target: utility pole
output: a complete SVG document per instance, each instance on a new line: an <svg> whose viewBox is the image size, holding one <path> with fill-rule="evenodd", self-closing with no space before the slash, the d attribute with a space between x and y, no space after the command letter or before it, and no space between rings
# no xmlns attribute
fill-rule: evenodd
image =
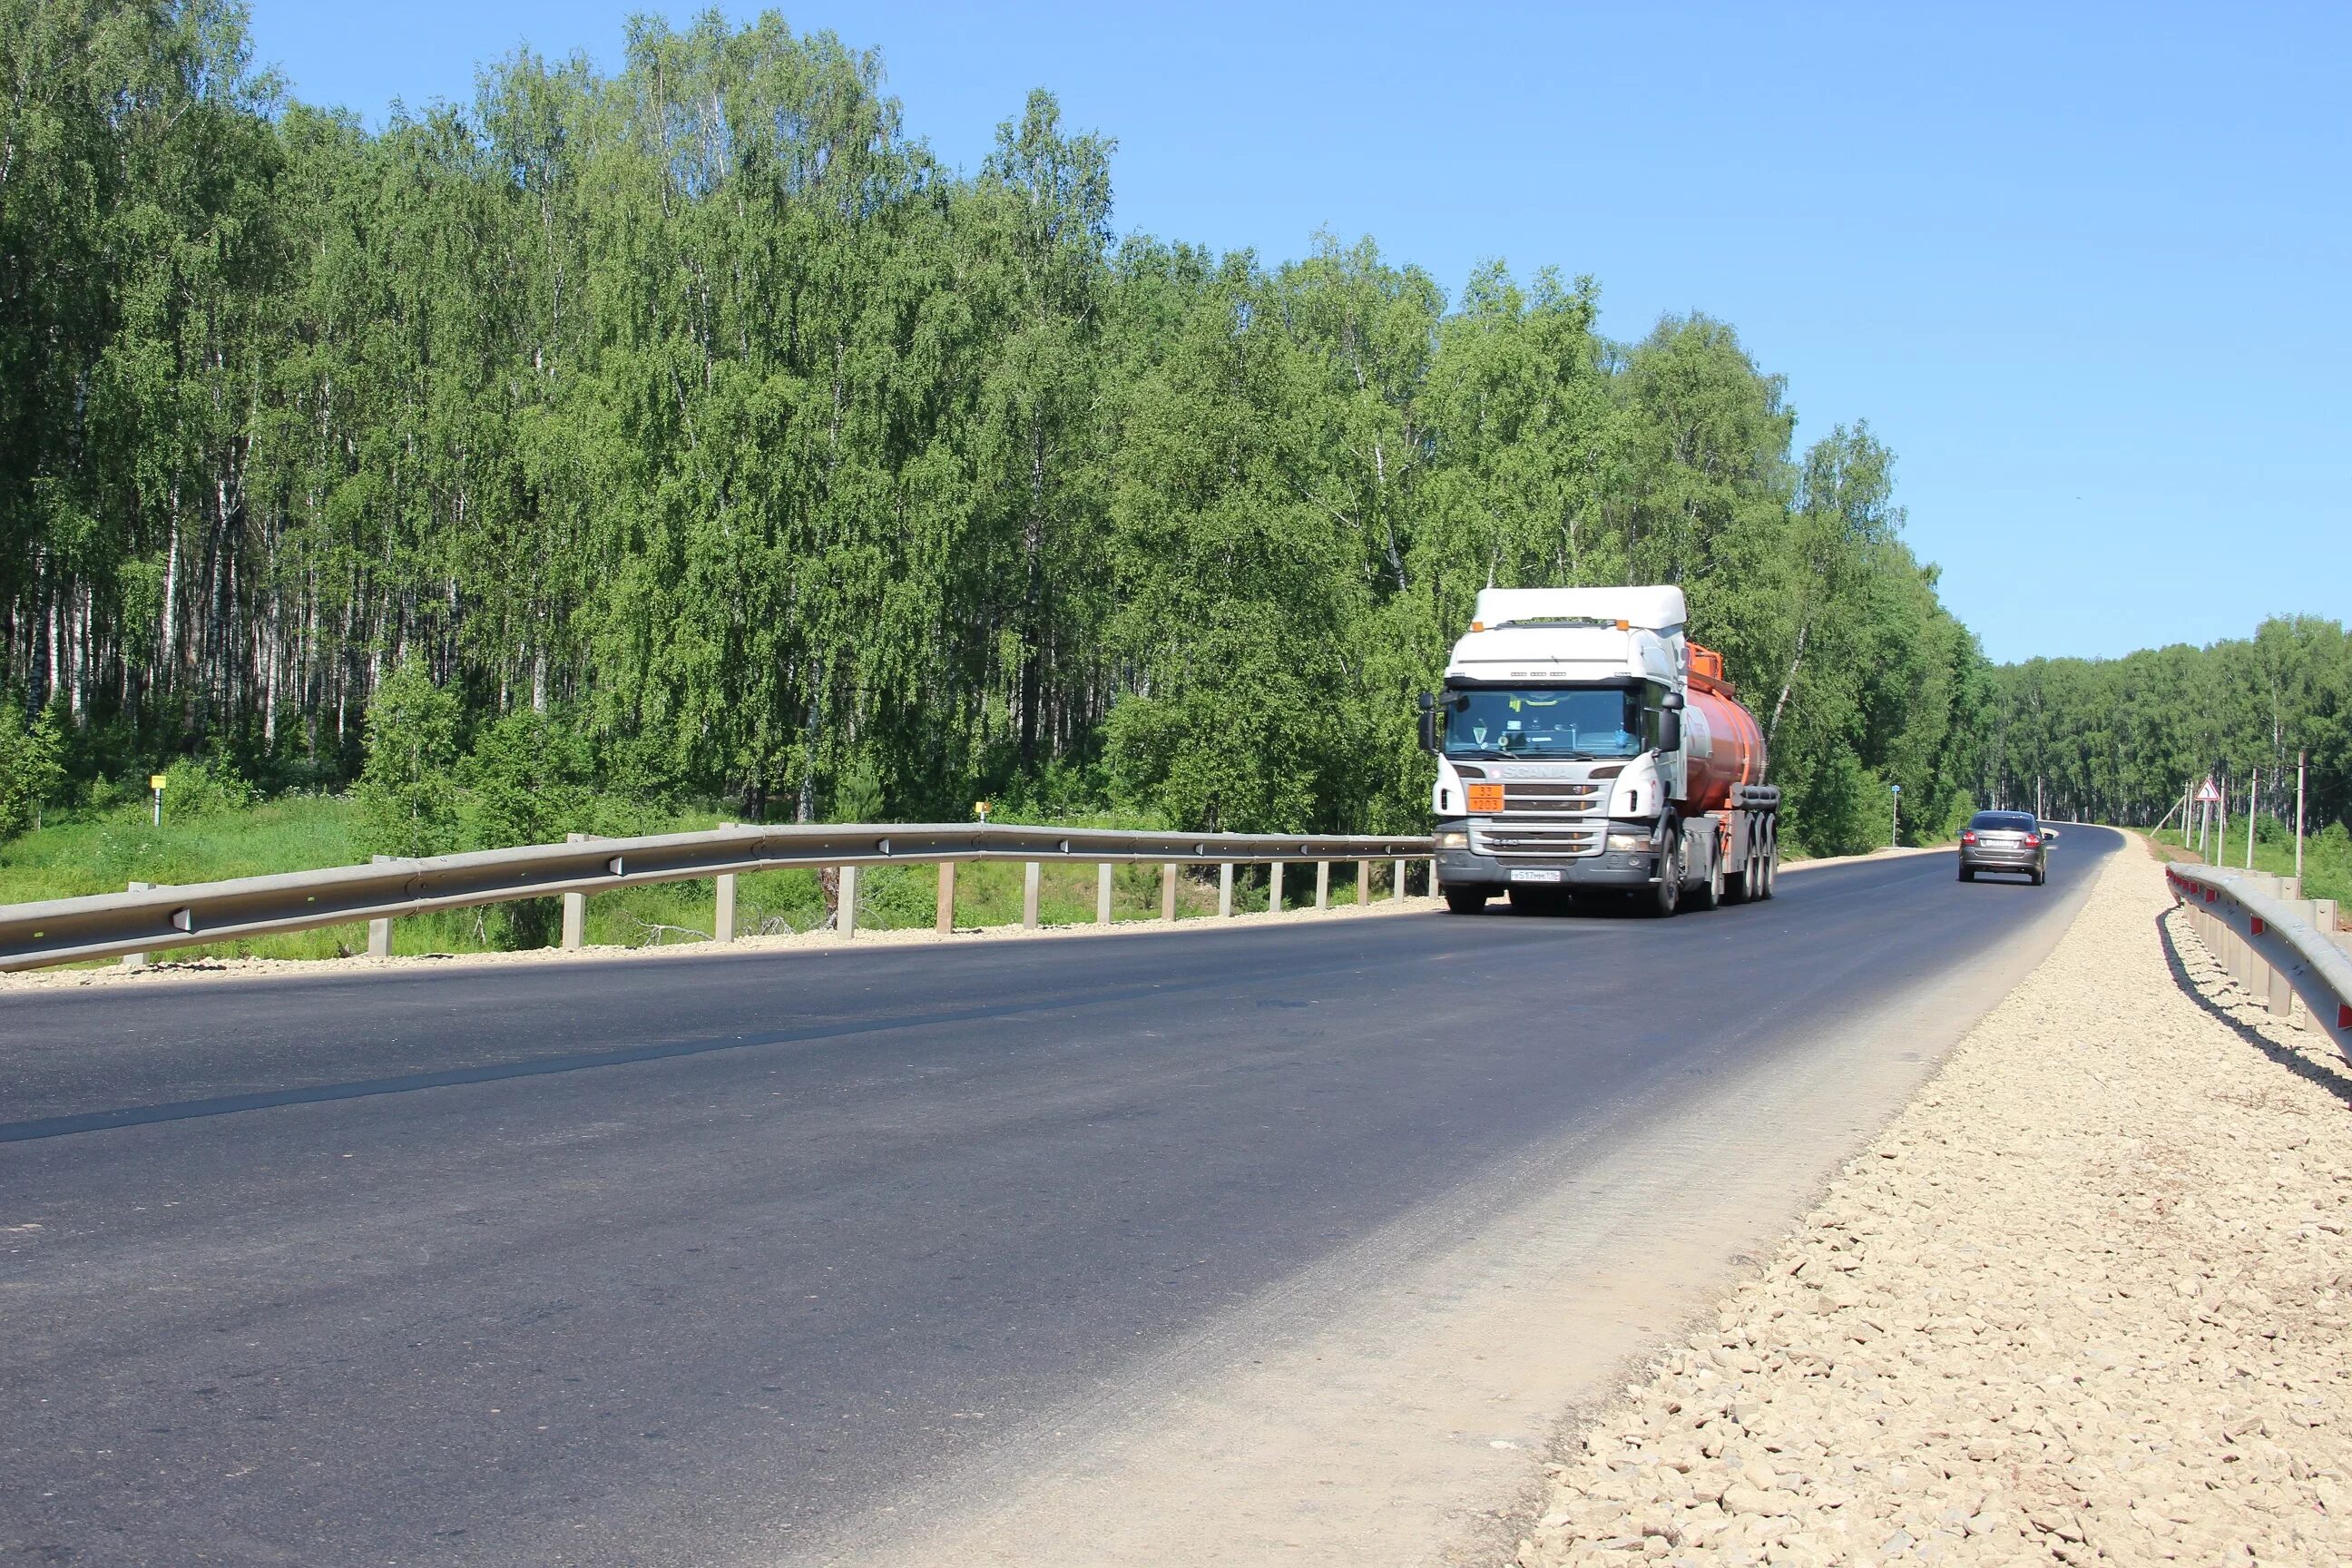
<svg viewBox="0 0 2352 1568"><path fill-rule="evenodd" d="M2307 776L2307 752L2299 751L2297 767L2296 823L2294 859L2294 872L2299 897L2304 869L2304 845L2305 826L2305 808Z"/></svg>
<svg viewBox="0 0 2352 1568"><path fill-rule="evenodd" d="M2249 797L2249 809L2247 818L2244 868L2251 870L2253 865L2253 857L2256 816L2259 805L2259 768L2254 768L2250 774Z"/></svg>

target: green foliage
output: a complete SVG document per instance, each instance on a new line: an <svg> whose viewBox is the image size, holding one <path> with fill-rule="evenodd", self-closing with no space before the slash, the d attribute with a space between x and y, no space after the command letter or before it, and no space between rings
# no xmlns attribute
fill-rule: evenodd
<svg viewBox="0 0 2352 1568"><path fill-rule="evenodd" d="M2313 828L2352 822L2352 637L2339 623L2311 616L2266 619L2251 638L2141 651L2114 660L2037 659L1999 669L1979 787L1989 801L2041 809L2045 815L2147 826L2163 819L2188 789L2209 776L2224 791L2232 821L2242 821L2252 786L2260 779L2259 814L2291 834L2298 755L2307 758L2306 817Z"/></svg>
<svg viewBox="0 0 2352 1568"><path fill-rule="evenodd" d="M396 115L383 128L294 102L251 66L240 11L223 0L109 8L77 0L0 0L1 142L16 149L0 226L0 680L69 710L74 777L126 776L139 758L203 753L273 789L358 779L363 847L398 855L659 825L685 800L728 799L741 818L964 817L979 797L1042 816L1103 809L1202 827L1397 831L1425 822L1431 764L1413 746L1412 711L1484 585L1674 581L1769 724L1793 840L1828 848L1866 833L1865 784L1899 782L1925 829L1983 780L1984 661L1901 541L1890 454L1859 424L1796 454L1784 390L1721 321L1672 317L1633 345L1601 338L1592 279L1484 268L1453 302L1426 273L1329 235L1283 265L1112 232L1111 141L1066 125L1050 93L1032 93L973 174L943 169L902 127L876 57L777 20L635 21L612 74L521 52L484 70L473 101Z"/></svg>
<svg viewBox="0 0 2352 1568"><path fill-rule="evenodd" d="M0 840L12 837L39 825L44 805L57 795L64 779L64 740L55 710L46 710L27 728L21 710L11 702L0 701Z"/></svg>
<svg viewBox="0 0 2352 1568"><path fill-rule="evenodd" d="M362 844L368 851L406 858L440 854L457 847L458 816L456 769L462 714L456 696L436 684L416 659L407 661L382 682L367 710L367 758L354 795L362 814Z"/></svg>

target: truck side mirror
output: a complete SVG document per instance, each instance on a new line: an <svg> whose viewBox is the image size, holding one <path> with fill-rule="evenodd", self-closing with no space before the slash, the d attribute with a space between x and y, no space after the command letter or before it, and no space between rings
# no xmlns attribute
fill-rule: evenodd
<svg viewBox="0 0 2352 1568"><path fill-rule="evenodd" d="M1662 752L1678 752L1683 746L1683 714L1675 707L1664 708L1660 715L1658 750Z"/></svg>
<svg viewBox="0 0 2352 1568"><path fill-rule="evenodd" d="M1417 695L1420 746L1424 752L1433 753L1438 750L1436 717L1434 700L1430 692L1424 691Z"/></svg>
<svg viewBox="0 0 2352 1568"><path fill-rule="evenodd" d="M1678 712L1684 710L1687 704L1682 692L1670 690L1662 695L1659 705L1662 710L1669 712Z"/></svg>

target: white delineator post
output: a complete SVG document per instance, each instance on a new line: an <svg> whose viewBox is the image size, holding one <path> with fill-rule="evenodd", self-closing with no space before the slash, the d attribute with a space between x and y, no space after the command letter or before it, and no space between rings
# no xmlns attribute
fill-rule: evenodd
<svg viewBox="0 0 2352 1568"><path fill-rule="evenodd" d="M1282 885L1283 881L1284 863L1278 860L1270 863L1268 912L1280 913L1283 909Z"/></svg>
<svg viewBox="0 0 2352 1568"><path fill-rule="evenodd" d="M1329 904L1329 886L1330 866L1328 862L1319 860L1316 865L1316 889L1314 909L1319 912L1327 910Z"/></svg>
<svg viewBox="0 0 2352 1568"><path fill-rule="evenodd" d="M1234 912L1234 868L1233 863L1227 862L1220 864L1218 914L1221 918L1231 917Z"/></svg>
<svg viewBox="0 0 2352 1568"><path fill-rule="evenodd" d="M1163 863L1161 885L1161 920L1171 924L1177 920L1177 912L1180 868L1178 863Z"/></svg>
<svg viewBox="0 0 2352 1568"><path fill-rule="evenodd" d="M856 929L859 866L845 865L840 868L838 881L836 927L844 939L854 938Z"/></svg>
<svg viewBox="0 0 2352 1568"><path fill-rule="evenodd" d="M2253 858L2256 823L2259 805L2259 768L2251 773L2249 788L2249 808L2247 816L2244 868L2251 870L2253 865Z"/></svg>
<svg viewBox="0 0 2352 1568"><path fill-rule="evenodd" d="M1109 862L1098 863L1096 918L1097 925L1108 925L1112 919L1113 866Z"/></svg>
<svg viewBox="0 0 2352 1568"><path fill-rule="evenodd" d="M1023 922L1024 928L1034 929L1040 924L1041 863L1028 860L1024 865Z"/></svg>
<svg viewBox="0 0 2352 1568"><path fill-rule="evenodd" d="M2304 850L2307 776L2307 752L2299 750L2297 764L2296 816L2294 874L2299 889L2304 873Z"/></svg>
<svg viewBox="0 0 2352 1568"><path fill-rule="evenodd" d="M938 881L935 928L940 934L950 934L953 930L956 870L956 862L943 860L938 867Z"/></svg>

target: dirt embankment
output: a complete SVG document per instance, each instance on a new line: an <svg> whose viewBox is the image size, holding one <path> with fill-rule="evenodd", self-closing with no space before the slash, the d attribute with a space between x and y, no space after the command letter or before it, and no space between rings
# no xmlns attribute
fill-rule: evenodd
<svg viewBox="0 0 2352 1568"><path fill-rule="evenodd" d="M2352 1543L2352 1072L2323 1037L2275 1023L2227 982L2169 907L2156 861L2137 852L2118 856L2054 954L1975 1028L1915 1103L1858 1159L1768 1269L1722 1305L1715 1328L1663 1359L1555 1469L1550 1508L1517 1555L1528 1566L1656 1560L1685 1563L2348 1563Z"/></svg>

